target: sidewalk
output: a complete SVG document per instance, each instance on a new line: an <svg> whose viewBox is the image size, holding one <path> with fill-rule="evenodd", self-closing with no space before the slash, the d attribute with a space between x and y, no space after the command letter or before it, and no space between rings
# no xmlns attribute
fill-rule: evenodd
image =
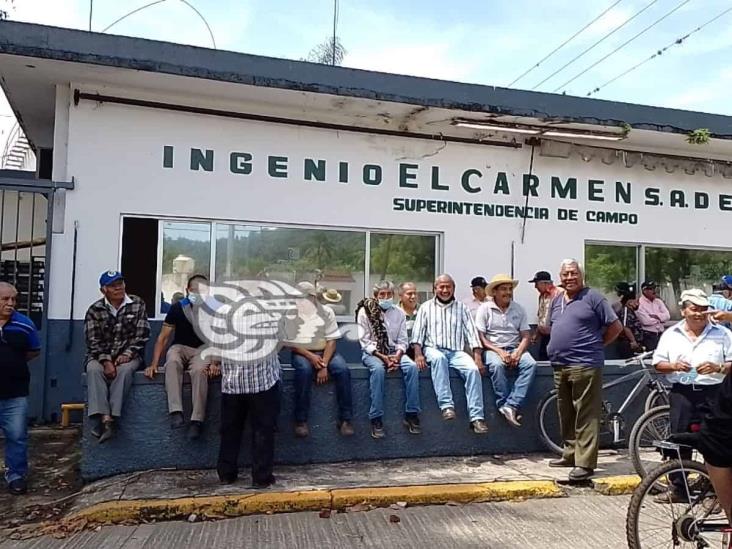
<svg viewBox="0 0 732 549"><path fill-rule="evenodd" d="M533 498L562 497L570 494L562 483L570 470L548 468L549 454L528 454L463 457L423 458L275 467L276 485L264 490L252 489L249 484L249 472L242 469L239 481L232 485L221 485L214 470L162 470L138 472L96 481L84 487L65 510L64 518L39 525L20 527L5 533L17 539L41 534L64 535L101 524L127 524L171 520L208 520L256 514L303 511L339 511L366 510L374 507L518 500ZM611 451L602 451L594 483L588 485L605 494L627 493L638 483L627 456Z"/></svg>

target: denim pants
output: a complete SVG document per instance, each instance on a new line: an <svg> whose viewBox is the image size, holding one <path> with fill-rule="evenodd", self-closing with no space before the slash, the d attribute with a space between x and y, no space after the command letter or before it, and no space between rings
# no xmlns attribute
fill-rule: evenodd
<svg viewBox="0 0 732 549"><path fill-rule="evenodd" d="M465 351L454 351L426 346L424 350L424 355L430 367L432 380L438 403L441 410L448 408L454 408L454 404L450 385L449 368L455 369L464 381L469 418L471 422L480 419L484 419L484 410L482 384L482 378L475 361Z"/></svg>
<svg viewBox="0 0 732 549"><path fill-rule="evenodd" d="M0 429L3 433L5 438L5 479L9 483L21 478L25 478L28 470L27 447L28 449L27 414L28 402L26 397L17 397L19 398L0 399Z"/></svg>
<svg viewBox="0 0 732 549"><path fill-rule="evenodd" d="M295 403L294 418L296 422L306 422L308 418L311 391L315 369L307 358L301 355L292 353L292 366L295 371ZM351 376L350 371L343 357L336 352L332 357L327 367L329 375L334 380L336 391L336 397L339 409L339 421L352 421L352 405ZM322 356L322 352L316 351L315 354Z"/></svg>
<svg viewBox="0 0 732 549"><path fill-rule="evenodd" d="M386 371L386 367L382 360L373 355L362 353L362 362L369 369L370 401L369 419L381 418L384 414L384 390ZM415 362L405 354L401 357L400 365L405 387L405 414L416 414L421 411L419 389L419 372Z"/></svg>
<svg viewBox="0 0 732 549"><path fill-rule="evenodd" d="M484 362L489 370L496 399L497 408L507 405L519 410L525 400L536 373L536 360L527 352L523 353L516 367L507 367L496 352L486 350L484 354ZM509 374L514 371L517 375L512 387L510 387ZM504 349L509 353L513 350Z"/></svg>

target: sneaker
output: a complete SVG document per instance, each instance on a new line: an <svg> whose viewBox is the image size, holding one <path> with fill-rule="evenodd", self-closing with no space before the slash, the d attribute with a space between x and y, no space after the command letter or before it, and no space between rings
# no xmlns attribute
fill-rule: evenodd
<svg viewBox="0 0 732 549"><path fill-rule="evenodd" d="M371 434L372 438L376 439L380 439L385 437L385 432L383 427L382 418L376 418L371 420Z"/></svg>
<svg viewBox="0 0 732 549"><path fill-rule="evenodd" d="M99 444L106 442L114 437L115 433L115 425L114 421L106 421L103 425L103 430L101 435L99 438Z"/></svg>
<svg viewBox="0 0 732 549"><path fill-rule="evenodd" d="M678 492L674 489L670 489L654 497L654 502L662 504L688 503L688 499L686 495Z"/></svg>
<svg viewBox="0 0 732 549"><path fill-rule="evenodd" d="M487 434L489 430L488 429L487 425L483 419L478 419L470 422L470 427L475 434Z"/></svg>
<svg viewBox="0 0 732 549"><path fill-rule="evenodd" d="M521 427L521 423L519 421L516 413L516 409L508 405L504 405L499 408L499 412L506 420L511 426L516 427Z"/></svg>
<svg viewBox="0 0 732 549"><path fill-rule="evenodd" d="M422 431L419 418L416 413L405 414L404 424L407 428L410 434L421 434Z"/></svg>
<svg viewBox="0 0 732 549"><path fill-rule="evenodd" d="M569 481L574 482L579 482L588 480L594 475L594 470L590 468L582 467L576 467L568 474Z"/></svg>
<svg viewBox="0 0 732 549"><path fill-rule="evenodd" d="M344 420L339 423L338 428L341 436L351 436L355 433L351 422L347 420Z"/></svg>
<svg viewBox="0 0 732 549"><path fill-rule="evenodd" d="M456 414L454 408L450 407L449 407L442 410L442 416L443 420L447 421L449 420L453 420L456 418Z"/></svg>
<svg viewBox="0 0 732 549"><path fill-rule="evenodd" d="M188 429L187 436L188 440L197 440L201 436L203 428L203 423L199 421L191 421Z"/></svg>
<svg viewBox="0 0 732 549"><path fill-rule="evenodd" d="M24 478L19 478L12 481L8 484L8 490L10 494L15 495L21 495L27 493L27 482Z"/></svg>
<svg viewBox="0 0 732 549"><path fill-rule="evenodd" d="M171 412L170 415L170 424L172 429L178 429L184 426L185 421L182 412Z"/></svg>
<svg viewBox="0 0 732 549"><path fill-rule="evenodd" d="M548 466L557 468L564 467L574 467L575 465L573 460L567 460L563 458L559 458L557 459L553 459L548 462Z"/></svg>
<svg viewBox="0 0 732 549"><path fill-rule="evenodd" d="M305 438L309 436L309 428L307 422L295 422L294 432L295 436L299 438Z"/></svg>

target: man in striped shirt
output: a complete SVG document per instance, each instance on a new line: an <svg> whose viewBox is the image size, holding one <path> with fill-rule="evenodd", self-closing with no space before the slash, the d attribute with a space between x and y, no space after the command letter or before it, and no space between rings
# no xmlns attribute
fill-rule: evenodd
<svg viewBox="0 0 732 549"><path fill-rule="evenodd" d="M449 368L456 369L464 381L471 429L478 434L484 434L488 432L484 417L482 378L485 372L481 356L482 349L474 322L468 309L463 303L456 301L454 296L455 284L451 276L444 273L436 279L434 285L435 298L420 305L414 325L411 343L414 345L415 361L419 369L423 369L427 363L430 367L433 384L444 420L451 420L456 417L450 383ZM467 346L473 351L473 359L463 349Z"/></svg>

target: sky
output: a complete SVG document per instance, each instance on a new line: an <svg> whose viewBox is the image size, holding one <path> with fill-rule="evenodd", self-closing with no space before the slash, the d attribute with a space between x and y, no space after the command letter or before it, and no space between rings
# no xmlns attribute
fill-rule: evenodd
<svg viewBox="0 0 732 549"><path fill-rule="evenodd" d="M610 11L512 86L529 90L640 11L645 10L536 90L583 96L732 6L732 0L521 0L392 0L340 0L337 32L347 51L343 66L505 87L617 1ZM732 11L635 71L600 90L595 98L732 115L729 91L732 84L732 60ZM204 15L213 32L218 49L300 60L333 32L333 0L187 0ZM182 0L165 0L125 19L106 32L211 47L213 43L204 23ZM0 0L10 19L88 30L90 0ZM101 31L125 14L151 0L93 0L92 31ZM569 84L564 84L675 8L671 15ZM8 119L9 107L0 101L0 125Z"/></svg>

